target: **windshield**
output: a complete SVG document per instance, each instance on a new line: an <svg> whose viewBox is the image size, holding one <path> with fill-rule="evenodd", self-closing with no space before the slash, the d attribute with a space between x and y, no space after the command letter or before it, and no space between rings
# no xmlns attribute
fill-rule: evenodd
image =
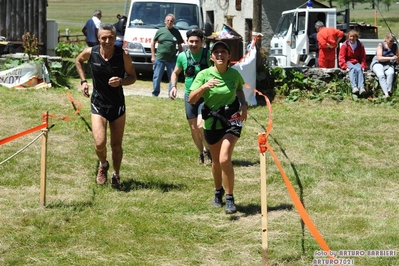
<svg viewBox="0 0 399 266"><path fill-rule="evenodd" d="M185 30L199 27L199 20L198 15L199 13L198 6L191 4L163 2L137 2L133 4L133 5L130 17L129 27L133 28L137 27L142 28L157 28L164 27L165 25L164 21L167 14L174 14L176 19L174 24L175 28Z"/></svg>
<svg viewBox="0 0 399 266"><path fill-rule="evenodd" d="M279 21L279 22L276 29L275 34L276 35L279 37L285 37L291 24L294 15L293 13L289 13L287 14L283 14Z"/></svg>

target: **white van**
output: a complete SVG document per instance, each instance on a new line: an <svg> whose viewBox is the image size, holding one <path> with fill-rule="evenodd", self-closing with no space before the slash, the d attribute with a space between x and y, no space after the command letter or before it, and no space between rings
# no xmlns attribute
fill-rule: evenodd
<svg viewBox="0 0 399 266"><path fill-rule="evenodd" d="M170 13L175 15L176 20L174 26L179 30L184 40L186 40L186 33L189 29L196 28L204 29L204 25L201 0L170 0L166 1L156 0L132 0L129 11L124 37L124 43L123 47L128 50L137 72L147 72L152 71L153 67L151 60L151 43L156 31L160 28L165 26L164 22L166 15Z"/></svg>

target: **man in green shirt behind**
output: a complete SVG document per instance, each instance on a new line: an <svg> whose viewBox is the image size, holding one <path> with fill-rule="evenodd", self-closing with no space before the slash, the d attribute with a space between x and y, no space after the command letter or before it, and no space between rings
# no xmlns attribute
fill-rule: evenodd
<svg viewBox="0 0 399 266"><path fill-rule="evenodd" d="M174 14L168 14L165 18L165 27L158 29L151 43L151 51L152 55L151 60L154 64L153 77L153 90L152 95L156 97L160 94L160 85L164 71L165 67L167 71L169 82L175 65L177 56L176 44L178 47L178 51L181 52L182 50L182 44L184 41L180 33L177 29L173 27L175 20ZM155 55L155 43L158 42L157 50Z"/></svg>
<svg viewBox="0 0 399 266"><path fill-rule="evenodd" d="M186 32L187 38L187 42L189 46L189 50L179 54L174 70L171 76L171 86L169 96L172 100L175 99L177 88L176 86L179 74L184 70L185 78L185 89L184 97L186 117L189 124L193 140L199 152L198 159L198 163L203 164L211 164L212 162L211 156L208 145L203 136L203 121L201 111L203 104L203 97L194 104L188 103L188 97L190 93L190 87L197 73L203 69L207 68L211 65L209 60L210 56L210 51L203 47L204 41L204 35L201 29L192 29Z"/></svg>

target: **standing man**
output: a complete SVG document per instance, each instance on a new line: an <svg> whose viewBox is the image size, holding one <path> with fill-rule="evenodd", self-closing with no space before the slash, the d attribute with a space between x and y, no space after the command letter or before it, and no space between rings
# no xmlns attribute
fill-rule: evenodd
<svg viewBox="0 0 399 266"><path fill-rule="evenodd" d="M116 29L111 23L102 23L99 28L99 33L98 37L100 44L93 47L88 47L77 56L76 61L76 67L81 80L81 91L85 97L89 97L89 85L85 78L85 74L83 68L83 62L88 61L92 73L93 81L93 90L91 100L91 113L92 130L95 146L95 151L99 160L99 167L96 179L98 184L104 184L107 180L107 172L109 168L109 164L107 160L107 125L109 122L110 134L110 144L112 152L112 163L114 171L112 177L112 185L118 188L120 187L120 178L119 173L123 154L122 145L126 116L125 111L125 100L122 85L128 85L132 84L136 81L137 77L128 52L119 47L114 46L116 38Z"/></svg>
<svg viewBox="0 0 399 266"><path fill-rule="evenodd" d="M169 83L176 63L177 53L176 48L176 44L178 47L178 51L181 52L182 48L183 39L180 33L177 29L173 27L175 20L174 14L168 14L165 18L165 27L158 29L151 43L151 51L152 55L151 60L154 64L153 79L153 90L152 95L156 97L160 94L160 85L164 71L166 66ZM155 55L155 43L158 42L157 52Z"/></svg>
<svg viewBox="0 0 399 266"><path fill-rule="evenodd" d="M317 33L317 39L319 48L319 52L318 67L323 68L335 68L335 61L336 49L338 46L340 41L344 36L344 32L334 28L329 28L325 27L323 22L317 20L315 26Z"/></svg>
<svg viewBox="0 0 399 266"><path fill-rule="evenodd" d="M85 25L82 29L82 33L86 36L86 42L89 47L92 47L99 44L98 37L98 30L101 23L101 20L102 14L101 10L95 10L93 17L87 21Z"/></svg>
<svg viewBox="0 0 399 266"><path fill-rule="evenodd" d="M204 35L201 29L192 29L186 32L189 50L179 54L174 70L171 76L171 84L169 96L174 101L177 91L177 83L179 74L184 70L185 78L185 89L184 97L186 117L190 127L192 138L199 152L198 159L198 164L211 164L212 162L211 156L208 145L204 139L203 122L201 111L201 107L203 106L203 98L191 105L188 101L191 85L198 72L210 66L210 51L203 47Z"/></svg>

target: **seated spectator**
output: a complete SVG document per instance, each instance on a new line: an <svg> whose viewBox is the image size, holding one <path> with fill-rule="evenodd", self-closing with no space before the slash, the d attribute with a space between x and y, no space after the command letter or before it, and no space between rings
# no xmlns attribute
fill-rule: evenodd
<svg viewBox="0 0 399 266"><path fill-rule="evenodd" d="M399 54L398 47L393 36L389 34L385 36L384 42L378 44L376 54L371 62L370 67L375 74L378 78L381 87L384 93L384 98L390 97L392 94L392 87L394 79L395 73L395 66L398 62Z"/></svg>
<svg viewBox="0 0 399 266"><path fill-rule="evenodd" d="M362 95L365 93L364 78L363 71L367 69L366 54L364 46L359 40L359 34L356 30L352 30L347 33L347 37L346 41L342 45L339 54L339 65L341 69L349 71L349 77L353 94L357 94Z"/></svg>

